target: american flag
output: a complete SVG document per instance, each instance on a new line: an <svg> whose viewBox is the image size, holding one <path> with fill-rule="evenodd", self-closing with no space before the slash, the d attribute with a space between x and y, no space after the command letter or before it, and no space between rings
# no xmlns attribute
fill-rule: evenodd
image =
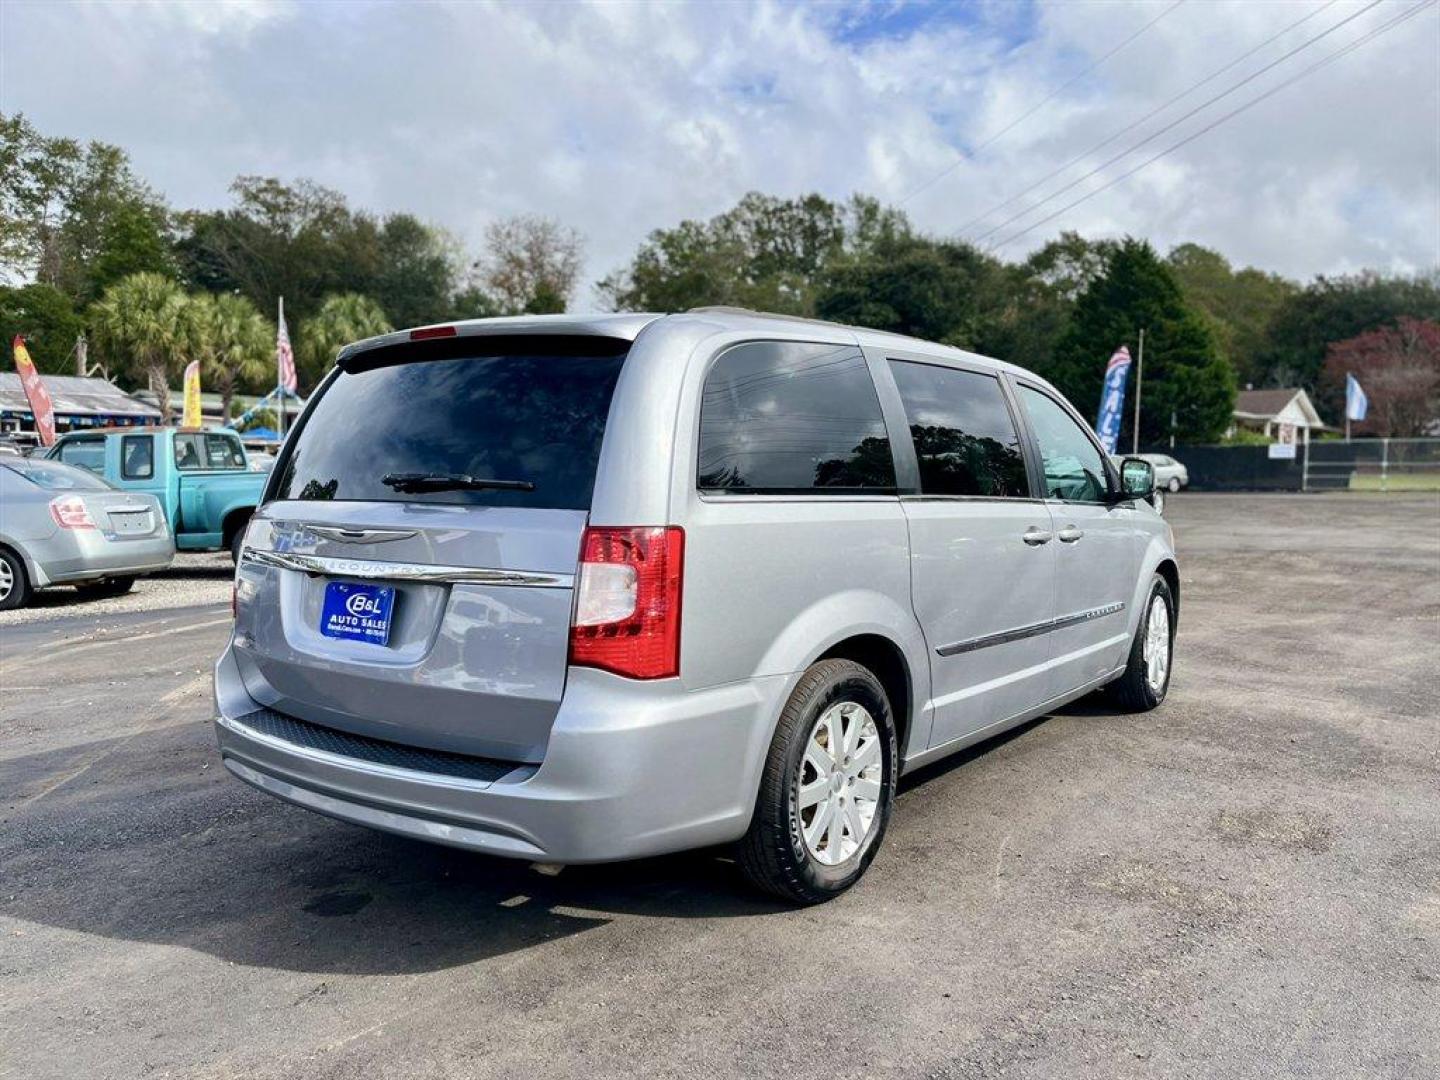
<svg viewBox="0 0 1440 1080"><path fill-rule="evenodd" d="M283 297L279 305L279 315L276 348L277 352L278 378L278 385L292 394L297 391L297 378L293 352L283 311Z"/></svg>

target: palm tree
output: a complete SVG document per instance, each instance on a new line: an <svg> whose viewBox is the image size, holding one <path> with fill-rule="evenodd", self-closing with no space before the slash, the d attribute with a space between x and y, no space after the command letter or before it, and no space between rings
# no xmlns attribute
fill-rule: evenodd
<svg viewBox="0 0 1440 1080"><path fill-rule="evenodd" d="M163 423L169 423L169 384L184 360L187 350L186 317L187 297L178 284L161 274L143 271L126 277L110 287L90 309L90 320L98 344L112 355L118 366L133 378L145 377L161 411Z"/></svg>
<svg viewBox="0 0 1440 1080"><path fill-rule="evenodd" d="M375 301L361 294L347 293L327 296L318 311L301 325L298 358L311 380L318 381L333 363L340 348L354 341L390 332L393 328L384 312Z"/></svg>
<svg viewBox="0 0 1440 1080"><path fill-rule="evenodd" d="M187 337L190 354L201 362L203 381L221 394L223 423L229 425L234 394L242 384L258 382L267 375L274 351L275 330L248 298L237 294L198 293L190 298L186 311Z"/></svg>

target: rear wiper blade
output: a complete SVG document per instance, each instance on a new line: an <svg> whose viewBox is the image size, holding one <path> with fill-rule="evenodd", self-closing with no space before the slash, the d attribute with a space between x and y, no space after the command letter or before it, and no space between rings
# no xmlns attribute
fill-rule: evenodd
<svg viewBox="0 0 1440 1080"><path fill-rule="evenodd" d="M435 492L453 490L497 490L531 492L535 490L535 486L531 481L474 477L466 474L434 473L390 473L381 478L382 483L402 493Z"/></svg>

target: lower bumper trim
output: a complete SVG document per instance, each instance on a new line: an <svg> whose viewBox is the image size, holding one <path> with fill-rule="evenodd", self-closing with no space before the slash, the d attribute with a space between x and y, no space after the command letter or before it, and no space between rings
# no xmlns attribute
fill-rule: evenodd
<svg viewBox="0 0 1440 1080"><path fill-rule="evenodd" d="M223 758L226 768L239 779L269 794L332 818L392 833L463 849L481 851L518 858L543 859L546 854L540 847L516 837L474 827L405 814L369 805L296 784L259 770L225 753Z"/></svg>

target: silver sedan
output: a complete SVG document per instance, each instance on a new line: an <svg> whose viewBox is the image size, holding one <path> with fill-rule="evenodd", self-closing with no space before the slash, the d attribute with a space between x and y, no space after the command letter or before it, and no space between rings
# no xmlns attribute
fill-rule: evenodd
<svg viewBox="0 0 1440 1080"><path fill-rule="evenodd" d="M22 607L35 590L57 585L74 585L86 596L120 595L131 587L136 577L169 567L174 555L174 543L161 508L154 496L117 490L90 472L59 461L0 457L0 610Z"/></svg>

